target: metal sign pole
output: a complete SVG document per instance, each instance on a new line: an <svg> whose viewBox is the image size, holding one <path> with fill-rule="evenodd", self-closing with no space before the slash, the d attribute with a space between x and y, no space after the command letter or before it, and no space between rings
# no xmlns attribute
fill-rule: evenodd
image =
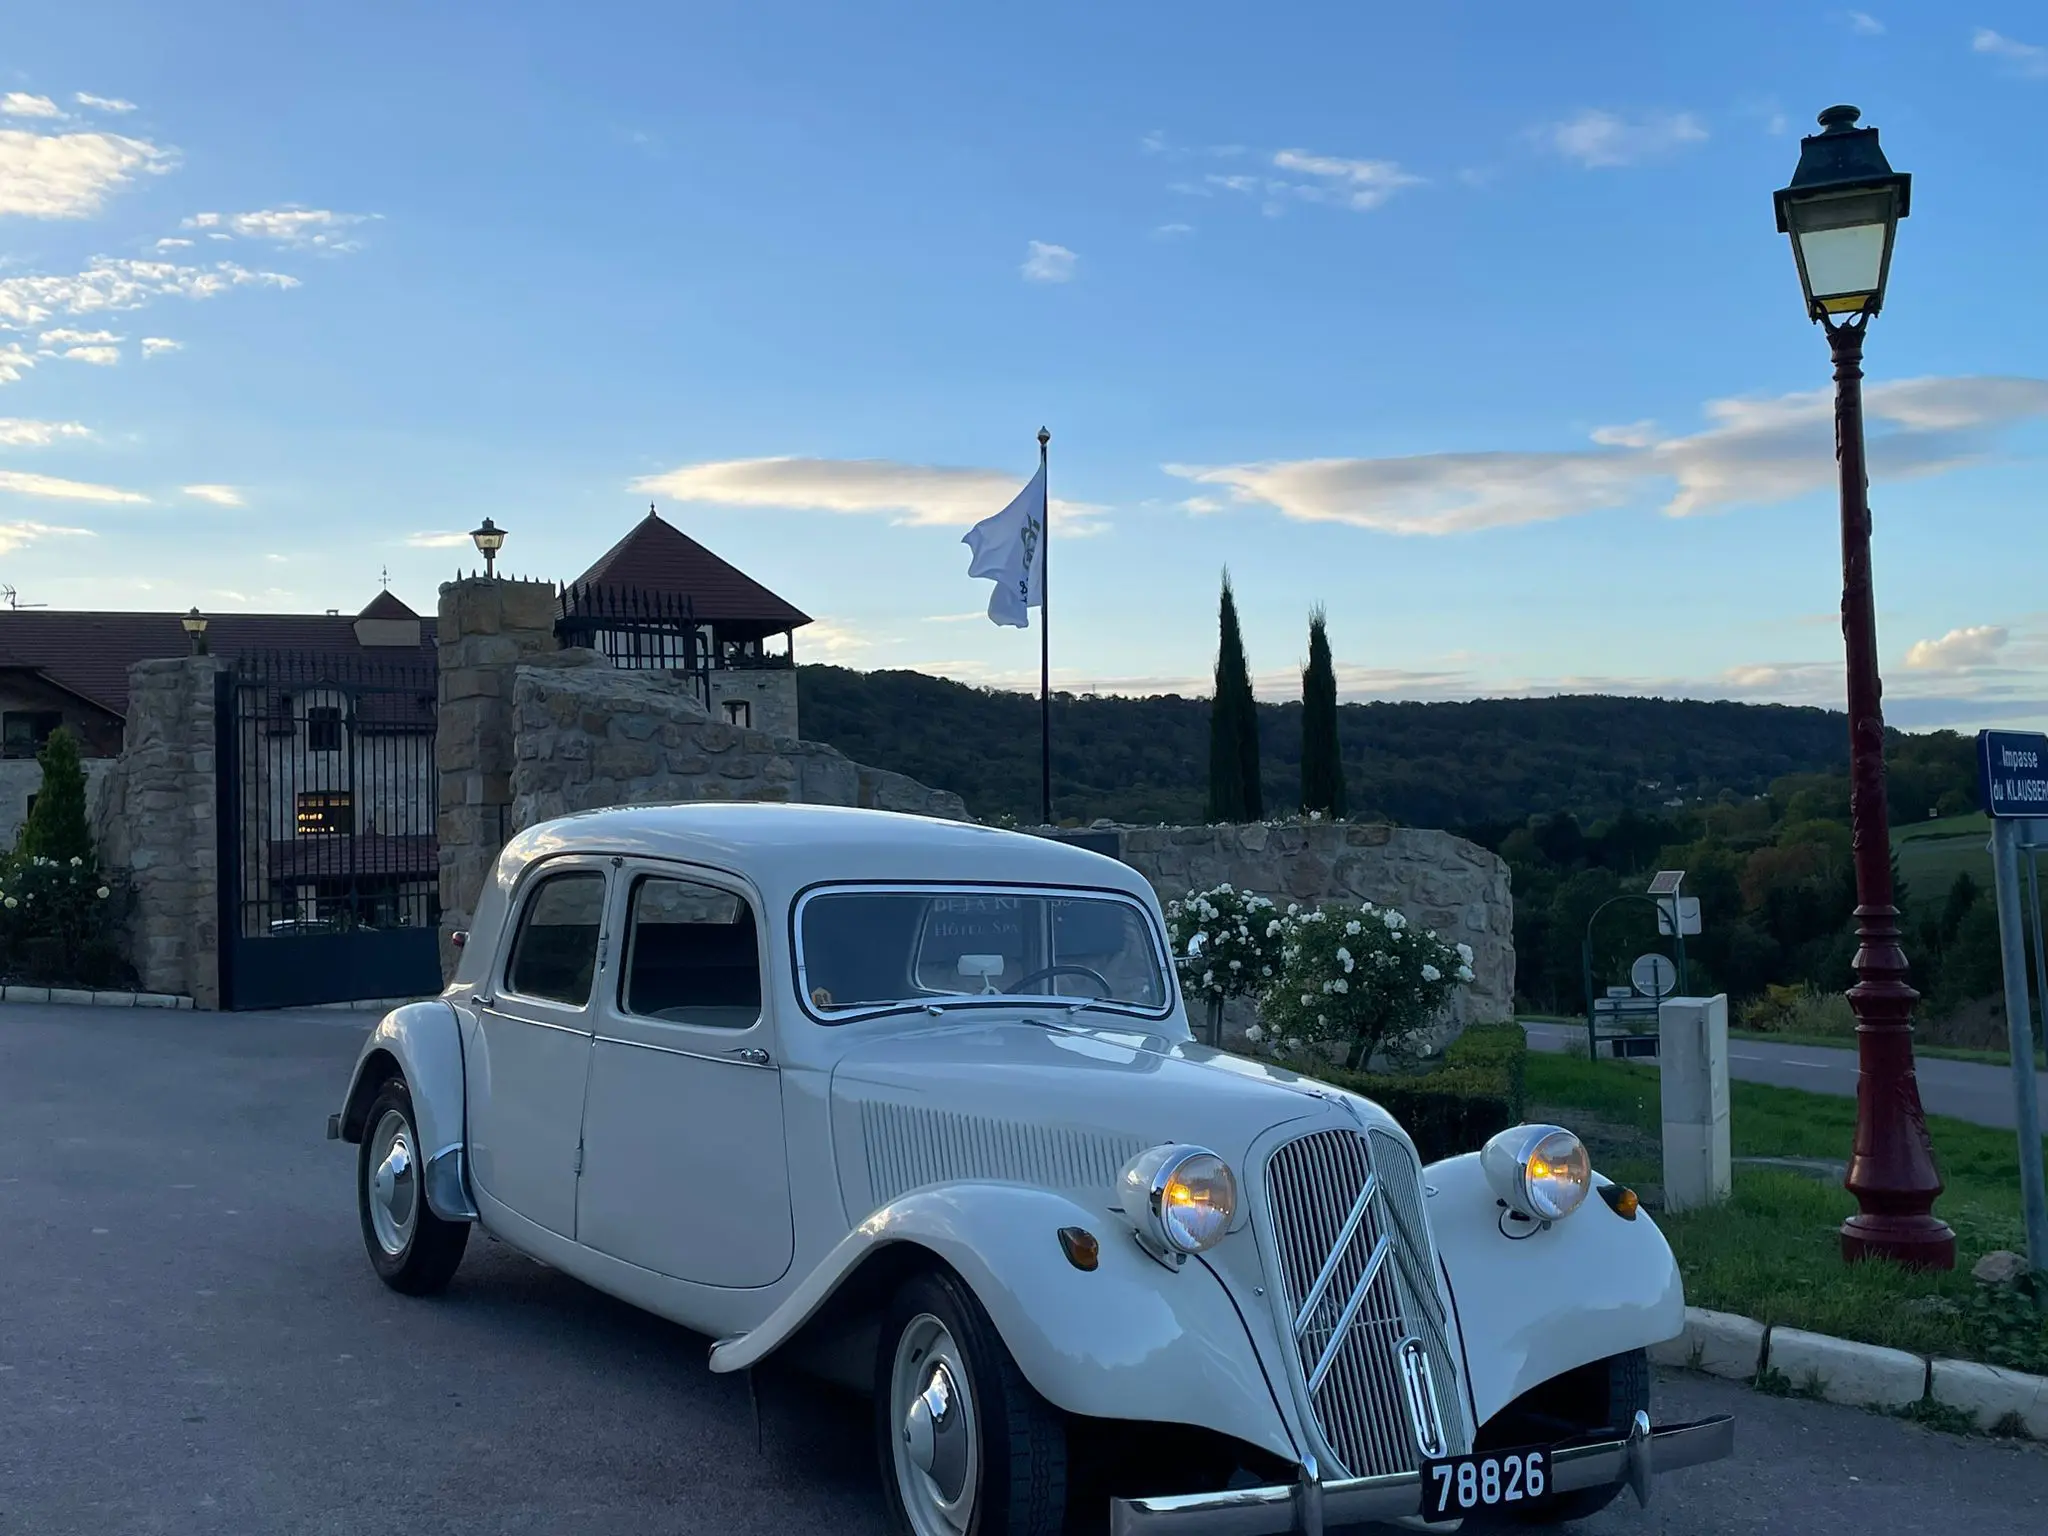
<svg viewBox="0 0 2048 1536"><path fill-rule="evenodd" d="M2020 1176L2030 1269L2048 1273L2048 1190L2044 1190L2041 1130L2027 971L2027 926L2021 901L2018 863L2023 823L2015 819L1994 818L1991 839L1998 911L2009 1040L2014 1081ZM2048 1310L2048 1286L2036 1288L2036 1304Z"/></svg>

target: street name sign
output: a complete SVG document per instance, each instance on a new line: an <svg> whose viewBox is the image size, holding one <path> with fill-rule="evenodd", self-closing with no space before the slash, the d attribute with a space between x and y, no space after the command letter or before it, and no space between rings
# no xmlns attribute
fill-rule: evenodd
<svg viewBox="0 0 2048 1536"><path fill-rule="evenodd" d="M1980 789L1984 811L1996 818L2048 818L2048 733L1987 730L1979 732Z"/></svg>

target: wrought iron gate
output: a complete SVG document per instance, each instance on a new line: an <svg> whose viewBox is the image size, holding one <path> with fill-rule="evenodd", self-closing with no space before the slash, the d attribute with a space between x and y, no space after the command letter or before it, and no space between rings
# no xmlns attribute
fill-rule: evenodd
<svg viewBox="0 0 2048 1536"><path fill-rule="evenodd" d="M436 676L431 652L387 662L342 655L246 656L218 678L216 777L219 794L220 988L223 1008L251 1009L429 994L439 989L436 731Z"/></svg>

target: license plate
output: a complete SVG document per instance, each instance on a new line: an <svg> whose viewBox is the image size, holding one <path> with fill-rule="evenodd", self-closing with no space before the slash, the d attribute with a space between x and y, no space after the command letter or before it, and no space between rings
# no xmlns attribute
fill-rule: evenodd
<svg viewBox="0 0 2048 1536"><path fill-rule="evenodd" d="M1421 1517L1428 1522L1447 1522L1485 1511L1526 1508L1547 1499L1550 1491L1549 1450L1539 1446L1426 1460L1423 1465L1423 1491Z"/></svg>

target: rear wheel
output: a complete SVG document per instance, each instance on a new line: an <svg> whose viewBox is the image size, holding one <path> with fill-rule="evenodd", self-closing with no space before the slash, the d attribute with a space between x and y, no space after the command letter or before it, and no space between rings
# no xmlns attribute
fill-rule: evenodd
<svg viewBox="0 0 2048 1536"><path fill-rule="evenodd" d="M424 1165L413 1104L405 1080L394 1076L381 1086L366 1116L366 1131L358 1152L359 1213L365 1245L373 1267L384 1283L405 1294L426 1295L444 1290L461 1260L469 1233L469 1223L445 1221L433 1213L424 1196Z"/></svg>
<svg viewBox="0 0 2048 1536"><path fill-rule="evenodd" d="M1475 1450L1491 1450L1596 1437L1624 1438L1638 1413L1650 1410L1650 1369L1646 1350L1634 1350L1596 1361L1546 1381L1514 1401L1487 1423L1475 1440ZM1602 1488L1572 1490L1516 1517L1524 1524L1553 1524L1587 1518L1608 1507L1625 1485L1617 1484Z"/></svg>
<svg viewBox="0 0 2048 1536"><path fill-rule="evenodd" d="M972 1291L950 1275L930 1272L910 1279L898 1293L882 1330L875 1370L876 1436L886 1501L894 1528L905 1536L1055 1536L1062 1528L1066 1506L1068 1462L1065 1417L1030 1388Z"/></svg>

